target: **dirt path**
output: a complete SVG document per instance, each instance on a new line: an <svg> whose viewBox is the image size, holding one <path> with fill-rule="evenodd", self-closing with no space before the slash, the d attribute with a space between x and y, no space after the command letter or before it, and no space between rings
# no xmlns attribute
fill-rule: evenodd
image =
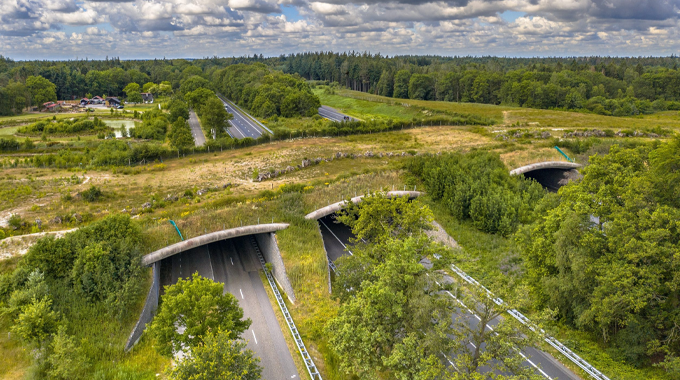
<svg viewBox="0 0 680 380"><path fill-rule="evenodd" d="M26 254L32 245L36 243L38 239L47 236L52 235L57 238L61 238L66 234L77 230L77 228L72 229L56 231L43 232L25 235L15 236L10 237L0 240L0 260L8 259L9 258Z"/></svg>

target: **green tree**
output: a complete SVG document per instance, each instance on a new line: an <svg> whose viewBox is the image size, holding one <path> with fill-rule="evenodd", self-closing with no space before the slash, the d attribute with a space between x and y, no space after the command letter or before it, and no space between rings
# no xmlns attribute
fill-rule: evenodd
<svg viewBox="0 0 680 380"><path fill-rule="evenodd" d="M49 353L47 357L47 362L48 366L47 373L51 379L60 379L67 380L80 378L87 368L86 361L81 352L80 348L76 343L74 337L67 334L65 326L61 325L58 329L57 333L53 335Z"/></svg>
<svg viewBox="0 0 680 380"><path fill-rule="evenodd" d="M226 135L225 129L229 127L228 120L232 119L233 115L226 111L222 102L216 97L214 96L207 100L201 108L200 116L201 118L201 124L207 136L212 136L211 131L215 131L216 139Z"/></svg>
<svg viewBox="0 0 680 380"><path fill-rule="evenodd" d="M680 312L676 306L680 299L675 285L667 286L680 278L679 246L680 238L680 210L674 205L675 199L666 198L669 189L667 180L673 181L673 174L663 167L672 168L677 141L668 141L652 151L647 146L630 149L613 146L607 155L590 157L588 166L583 169L584 179L561 188L557 196L546 198L540 208L544 210L535 224L523 228L516 236L526 267L526 279L531 286L537 308L559 310L558 317L576 327L598 334L616 358L638 365L647 364L651 355L650 347L666 344L670 355L679 355L677 345L668 342L680 320Z"/></svg>
<svg viewBox="0 0 680 380"><path fill-rule="evenodd" d="M142 93L143 92L147 93L152 92L151 89L156 86L158 86L154 83L152 82L148 82L143 85Z"/></svg>
<svg viewBox="0 0 680 380"><path fill-rule="evenodd" d="M28 343L40 346L46 341L49 336L57 330L59 317L56 312L52 310L52 300L47 296L40 299L35 299L29 304L24 307L15 322L14 326L10 329L16 334Z"/></svg>
<svg viewBox="0 0 680 380"><path fill-rule="evenodd" d="M192 76L185 80L180 87L181 93L185 95L198 89L203 88L208 89L212 87L209 81L199 76Z"/></svg>
<svg viewBox="0 0 680 380"><path fill-rule="evenodd" d="M182 117L178 117L172 125L171 130L168 137L172 146L177 149L181 151L185 150L195 145L195 141L190 128L188 124Z"/></svg>
<svg viewBox="0 0 680 380"><path fill-rule="evenodd" d="M408 92L409 98L413 99L424 100L433 100L435 93L435 81L433 77L429 75L425 74L413 74L410 79L409 83Z"/></svg>
<svg viewBox="0 0 680 380"><path fill-rule="evenodd" d="M52 82L41 76L29 76L26 80L26 84L34 104L41 108L42 108L44 103L57 100L56 87Z"/></svg>
<svg viewBox="0 0 680 380"><path fill-rule="evenodd" d="M140 92L130 91L131 92L127 92L127 101L133 103L142 103L143 100L141 95Z"/></svg>
<svg viewBox="0 0 680 380"><path fill-rule="evenodd" d="M209 331L223 331L229 339L236 339L252 324L250 319L243 320L243 310L238 306L238 302L234 296L229 293L224 294L224 286L220 283L216 283L195 273L191 279L179 279L176 284L166 287L158 312L151 324L149 331L156 339L158 345L157 349L161 354L169 356L185 348L198 346L207 335Z"/></svg>
<svg viewBox="0 0 680 380"><path fill-rule="evenodd" d="M187 103L177 99L173 99L167 104L167 109L170 114L169 120L176 120L181 117L185 120L189 120L189 111Z"/></svg>
<svg viewBox="0 0 680 380"><path fill-rule="evenodd" d="M348 374L357 374L361 378L375 378L376 373L391 370L401 379L414 378L420 371L429 370L429 366L420 366L431 357L449 351L452 342L447 335L452 333L450 319L453 309L452 299L441 293L437 282L439 273L425 269L419 262L424 250L432 249L427 240L412 237L400 240L392 239L379 244L383 261L373 262L363 268L371 275L363 281L353 297L349 297L341 306L336 317L329 321L325 329L331 349L338 355L341 370ZM369 262L360 252L346 260L361 260ZM406 355L409 361L403 360Z"/></svg>
<svg viewBox="0 0 680 380"><path fill-rule="evenodd" d="M347 200L346 205L337 216L338 221L347 225L351 228L356 237L353 242L375 242L384 241L390 238L404 238L421 234L423 230L430 229L433 218L431 210L425 205L417 201L411 202L408 197L389 197L385 194L379 193L373 193L363 197L360 203L355 204L351 200Z"/></svg>
<svg viewBox="0 0 680 380"><path fill-rule="evenodd" d="M35 145L34 144L32 140L28 137L26 137L23 144L23 148L27 150L33 149Z"/></svg>
<svg viewBox="0 0 680 380"><path fill-rule="evenodd" d="M199 88L186 94L185 93L184 97L190 107L200 112L202 107L207 103L209 99L217 98L213 90L205 88Z"/></svg>
<svg viewBox="0 0 680 380"><path fill-rule="evenodd" d="M482 288L471 286L459 291L461 301L464 307L458 308L452 332L452 337L453 346L447 360L452 361L454 370L445 378L449 379L462 380L474 378L479 375L481 370L497 373L511 374L504 378L509 380L514 379L532 379L539 380L544 378L534 368L525 364L525 359L521 354L520 349L535 346L539 340L539 336L506 314L511 305L527 305L528 298L525 289L519 284L506 284L493 288L511 289L517 289L506 293L503 297L506 303L499 305ZM469 323L472 318L477 320L476 324ZM487 283L494 281L490 279Z"/></svg>
<svg viewBox="0 0 680 380"><path fill-rule="evenodd" d="M395 74L394 79L394 85L393 98L408 98L409 92L409 85L411 74L408 70L400 70Z"/></svg>
<svg viewBox="0 0 680 380"><path fill-rule="evenodd" d="M202 379L227 380L241 379L246 380L256 380L261 378L262 369L259 365L260 359L254 356L253 351L245 349L245 342L231 338L229 333L219 331L215 332L208 332L201 343L191 348L190 356L180 361L176 366L168 368L168 374L171 379L178 380L198 380Z"/></svg>
<svg viewBox="0 0 680 380"><path fill-rule="evenodd" d="M141 88L139 84L132 82L134 83L130 83L122 90L128 95L128 97L131 92L141 93Z"/></svg>

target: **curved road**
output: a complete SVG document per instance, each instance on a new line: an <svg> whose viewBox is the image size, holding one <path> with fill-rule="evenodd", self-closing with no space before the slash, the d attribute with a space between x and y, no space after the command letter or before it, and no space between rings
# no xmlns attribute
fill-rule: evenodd
<svg viewBox="0 0 680 380"><path fill-rule="evenodd" d="M342 113L333 108L326 106L321 106L318 110L319 115L323 117L332 121L336 121L340 122L345 121L344 117L348 117L350 121L357 121L357 119Z"/></svg>
<svg viewBox="0 0 680 380"><path fill-rule="evenodd" d="M347 254L346 248L349 243L349 238L353 237L351 230L348 226L337 222L330 215L319 219L319 222L324 244L330 260L334 262L340 257ZM551 355L539 350L529 347L525 347L522 351L527 358L526 365L533 365L532 362L540 367L540 372L546 379L563 380L580 380L580 378L570 370L563 365ZM463 317L471 326L477 326L479 321L475 315L465 311ZM486 325L490 328L494 327Z"/></svg>
<svg viewBox="0 0 680 380"><path fill-rule="evenodd" d="M262 378L275 380L292 379L299 379L299 375L272 307L259 274L261 266L252 245L247 237L239 237L205 245L183 252L162 260L161 265L162 280L161 285L175 284L179 277L186 278L197 272L202 276L224 283L224 293L228 292L235 296L244 312L244 317L253 320L250 328L241 335L247 343L247 348L252 349L261 360L260 364L263 368Z"/></svg>

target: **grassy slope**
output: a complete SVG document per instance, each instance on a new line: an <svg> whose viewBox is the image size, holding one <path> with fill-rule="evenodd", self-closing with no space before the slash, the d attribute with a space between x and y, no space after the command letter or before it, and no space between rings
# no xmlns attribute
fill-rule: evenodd
<svg viewBox="0 0 680 380"><path fill-rule="evenodd" d="M615 129L665 127L675 129L680 128L680 114L676 111L670 111L632 117L616 117L585 113L554 110L544 110L527 108L470 103L461 103L438 101L428 101L405 99L396 99L343 89L337 91L337 95L324 95L322 89L318 89L314 92L320 97L321 103L343 110L347 110L352 115L368 117L375 114L390 117L410 119L414 113L402 105L410 105L438 111L444 111L475 114L490 118L495 119L499 125L508 125L518 123L523 126L533 128L562 128L566 129L587 128L608 128Z"/></svg>

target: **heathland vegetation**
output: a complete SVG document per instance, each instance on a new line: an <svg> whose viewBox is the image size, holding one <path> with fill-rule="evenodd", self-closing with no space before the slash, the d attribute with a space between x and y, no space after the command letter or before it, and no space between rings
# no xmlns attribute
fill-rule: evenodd
<svg viewBox="0 0 680 380"><path fill-rule="evenodd" d="M678 128L673 59L517 59L410 57L312 54L285 57L194 60L30 62L0 61L0 112L4 115L0 132L0 318L0 377L130 379L220 377L211 362L259 377L258 364L238 338L246 323L230 298L222 298L217 285L196 277L166 292L156 324L128 354L122 347L139 313L151 276L138 262L141 255L180 240L168 219L175 220L185 237L262 221L288 222L291 227L276 234L281 253L298 301L288 305L311 354L325 378L471 378L485 365L522 376L509 341L532 344L536 337L509 322L495 334L474 335L473 344L495 348L487 357L461 344L473 333L459 320L451 327L442 322L459 308L438 286L453 277L453 285L442 285L479 315L494 317L505 311L473 288L461 286L445 264L454 262L503 299L536 321L612 379L673 379L678 377L678 208ZM359 238L351 248L354 255L339 260L330 295L329 272L317 224L302 217L314 209L366 192L407 188L424 190L426 195L412 203L375 196L341 216ZM123 111L98 111L81 115L33 113L17 115L38 102L100 94L129 97L139 91L156 93L160 103ZM532 181L508 175L508 170L534 161L562 159L555 145L585 165L583 178L549 194ZM229 97L275 132L259 139L233 139L221 133L229 117L219 97ZM461 248L449 251L423 236L433 218L455 238ZM28 234L79 228L61 238L46 237L30 248L8 248ZM188 308L197 311L188 336L178 336L168 322ZM319 104L331 105L360 120L341 123L328 121L315 114ZM173 346L191 345L192 357L166 372ZM197 148L188 122L192 110L197 114L208 142ZM434 360L444 351L460 371L447 370ZM204 295L206 308L194 307L184 294ZM220 308L231 318L214 321L208 308ZM259 173L278 173L261 183L251 180ZM554 104L536 103L555 89ZM383 90L393 70L391 95ZM431 270L420 264L424 256L434 264ZM533 99L520 101L523 87ZM607 111L591 108L591 99Z"/></svg>

